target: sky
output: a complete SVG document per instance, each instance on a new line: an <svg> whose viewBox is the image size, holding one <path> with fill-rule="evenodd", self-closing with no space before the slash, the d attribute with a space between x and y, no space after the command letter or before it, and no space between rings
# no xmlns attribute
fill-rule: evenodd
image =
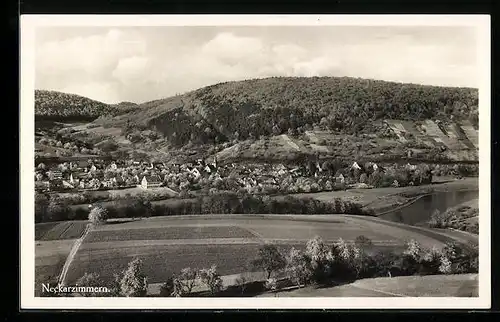
<svg viewBox="0 0 500 322"><path fill-rule="evenodd" d="M159 27L41 27L36 30L35 63L35 85L37 89L45 89L77 94L110 104L125 101L140 103L183 93L205 86L222 82L276 76L346 76L443 86L479 87L476 31L473 27L388 27L338 26L281 27L275 26L225 27L163 26Z"/></svg>

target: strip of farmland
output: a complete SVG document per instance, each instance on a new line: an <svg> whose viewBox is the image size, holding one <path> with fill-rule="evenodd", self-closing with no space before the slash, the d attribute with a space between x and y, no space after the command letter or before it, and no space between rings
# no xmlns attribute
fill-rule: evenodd
<svg viewBox="0 0 500 322"><path fill-rule="evenodd" d="M87 237L86 243L99 242L115 241L138 240L184 239L222 238L251 238L256 237L248 231L234 226L228 226L216 227L212 226L205 227L201 226L197 227L167 227L159 228L137 229L126 229L111 231L91 231Z"/></svg>
<svg viewBox="0 0 500 322"><path fill-rule="evenodd" d="M39 235L39 240L47 241L54 240L75 239L80 237L83 233L87 224L87 221L67 221L63 222L59 222L54 225L47 231L42 235L41 231L46 228L37 228L40 230ZM36 227L41 224L37 224ZM35 231L37 230L35 227Z"/></svg>

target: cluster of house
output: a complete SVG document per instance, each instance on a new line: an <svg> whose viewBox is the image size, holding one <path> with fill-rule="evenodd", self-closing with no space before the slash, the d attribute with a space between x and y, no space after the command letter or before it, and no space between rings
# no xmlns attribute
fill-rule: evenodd
<svg viewBox="0 0 500 322"><path fill-rule="evenodd" d="M88 160L73 162L65 162L49 169L43 163L37 164L35 179L36 190L61 190L112 189L123 187L140 187L147 189L163 186L167 186L174 190L182 189L182 185L194 182L212 182L229 177L234 178L240 187L248 189L255 187L270 186L280 186L284 180L296 182L299 178L318 178L325 177L326 170L317 161L313 169L308 169L304 166L289 167L282 164L254 164L236 163L219 165L216 158L209 160L199 159L191 163L180 163L168 164L161 162L118 161ZM385 171L381 166L370 162L360 166L357 162L353 162L349 167L334 174L329 173L328 178L336 184L343 184L347 182L349 173L357 170L365 171L369 168L374 171ZM414 170L417 166L407 165Z"/></svg>

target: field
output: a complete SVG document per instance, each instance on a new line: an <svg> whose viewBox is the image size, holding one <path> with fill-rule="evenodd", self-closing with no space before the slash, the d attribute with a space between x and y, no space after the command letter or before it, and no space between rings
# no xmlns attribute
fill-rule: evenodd
<svg viewBox="0 0 500 322"><path fill-rule="evenodd" d="M133 188L111 190L108 191L111 199L114 198L125 197L128 193L132 196L136 196L141 194L156 195L160 197L173 197L178 193L167 187L161 187L146 189L139 187L135 187Z"/></svg>
<svg viewBox="0 0 500 322"><path fill-rule="evenodd" d="M87 221L68 221L64 222L54 222L35 224L35 240L48 241L58 240L73 239L79 238L82 234L87 224Z"/></svg>
<svg viewBox="0 0 500 322"><path fill-rule="evenodd" d="M55 283L57 280L68 255L75 240L73 239L67 239L63 240L43 241L36 241L35 252L35 293L37 297L40 293L42 283Z"/></svg>
<svg viewBox="0 0 500 322"><path fill-rule="evenodd" d="M342 238L351 243L359 234L371 238L376 248L402 249L406 240L416 239L425 247L435 246L440 247L447 238L441 235L423 234L420 228L413 226L411 230L402 225L387 225L385 221L374 218L368 221L362 216L324 215L319 216L281 215L210 215L212 216L156 217L139 220L122 222L118 221L98 227L85 238L69 268L67 282L73 283L86 272L97 272L107 280L112 279L114 273L122 270L135 257L141 257L149 283L162 283L171 275L186 267L199 268L208 267L213 264L217 265L221 275L237 274L250 270L249 263L257 254L258 248L265 243L273 243L285 249L292 247L303 248L307 240L319 236L330 243Z"/></svg>
<svg viewBox="0 0 500 322"><path fill-rule="evenodd" d="M477 274L460 274L462 275L412 276L404 277L384 278L362 279L350 284L325 288L318 288L310 287L277 293L279 297L386 297L413 297L417 296L438 297L478 297L478 287ZM261 297L273 297L274 294L267 293L259 296Z"/></svg>

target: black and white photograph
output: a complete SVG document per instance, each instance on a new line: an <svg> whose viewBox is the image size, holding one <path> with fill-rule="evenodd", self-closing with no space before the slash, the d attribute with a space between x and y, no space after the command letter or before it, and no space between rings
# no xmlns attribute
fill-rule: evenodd
<svg viewBox="0 0 500 322"><path fill-rule="evenodd" d="M490 304L490 16L350 16L346 15L268 16L28 16L21 16L21 296L26 308L435 308L487 308Z"/></svg>

